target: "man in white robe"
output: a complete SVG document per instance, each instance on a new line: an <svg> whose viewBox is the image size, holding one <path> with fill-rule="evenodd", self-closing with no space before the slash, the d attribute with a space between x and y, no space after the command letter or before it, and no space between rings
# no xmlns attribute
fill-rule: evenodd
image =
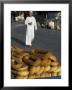
<svg viewBox="0 0 72 90"><path fill-rule="evenodd" d="M34 39L34 30L37 30L37 26L35 17L31 15L34 13L32 12L33 11L29 12L29 16L26 18L25 23L27 25L26 36L26 45L30 46L31 47L33 39Z"/></svg>

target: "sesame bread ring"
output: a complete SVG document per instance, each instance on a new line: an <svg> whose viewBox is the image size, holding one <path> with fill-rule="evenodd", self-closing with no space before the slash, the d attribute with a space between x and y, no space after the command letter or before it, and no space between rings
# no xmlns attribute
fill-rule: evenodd
<svg viewBox="0 0 72 90"><path fill-rule="evenodd" d="M53 72L60 72L61 71L61 67L60 66Z"/></svg>
<svg viewBox="0 0 72 90"><path fill-rule="evenodd" d="M16 79L28 79L28 76L16 76L15 80Z"/></svg>
<svg viewBox="0 0 72 90"><path fill-rule="evenodd" d="M42 58L44 59L48 59L48 53L44 54Z"/></svg>
<svg viewBox="0 0 72 90"><path fill-rule="evenodd" d="M32 54L35 54L39 52L39 49L38 48L34 48L31 50Z"/></svg>
<svg viewBox="0 0 72 90"><path fill-rule="evenodd" d="M46 77L45 73L41 73L40 76L42 78Z"/></svg>
<svg viewBox="0 0 72 90"><path fill-rule="evenodd" d="M29 55L26 55L25 57L24 55L22 59L28 60L29 59Z"/></svg>
<svg viewBox="0 0 72 90"><path fill-rule="evenodd" d="M22 61L22 59L17 57L12 56L12 59L16 61L14 62L21 63Z"/></svg>
<svg viewBox="0 0 72 90"><path fill-rule="evenodd" d="M44 72L46 72L50 71L51 68L50 65L44 67Z"/></svg>
<svg viewBox="0 0 72 90"><path fill-rule="evenodd" d="M22 67L24 65L21 63L15 63L15 60L14 63L13 61L11 65L13 69L18 69Z"/></svg>
<svg viewBox="0 0 72 90"><path fill-rule="evenodd" d="M34 66L33 65L30 69L30 74L34 74L36 71L36 67Z"/></svg>
<svg viewBox="0 0 72 90"><path fill-rule="evenodd" d="M15 47L11 47L11 51L14 52L16 51L16 48Z"/></svg>
<svg viewBox="0 0 72 90"><path fill-rule="evenodd" d="M28 66L27 65L23 63L23 66L17 69L14 70L21 71L28 70Z"/></svg>
<svg viewBox="0 0 72 90"><path fill-rule="evenodd" d="M16 70L21 71L28 70L28 66L23 66L25 67L22 67Z"/></svg>
<svg viewBox="0 0 72 90"><path fill-rule="evenodd" d="M47 66L51 64L51 60L43 59L41 62L42 67L43 66Z"/></svg>
<svg viewBox="0 0 72 90"><path fill-rule="evenodd" d="M51 66L50 72L53 72L59 68L57 66L53 66L52 68Z"/></svg>
<svg viewBox="0 0 72 90"><path fill-rule="evenodd" d="M29 79L35 79L36 77L36 75L34 74L30 75L29 74Z"/></svg>
<svg viewBox="0 0 72 90"><path fill-rule="evenodd" d="M16 50L14 51L18 54L22 54L21 53L25 52L25 50L21 48L15 47Z"/></svg>
<svg viewBox="0 0 72 90"><path fill-rule="evenodd" d="M51 73L46 73L48 72L45 73L41 73L40 77L43 78L47 77L51 77Z"/></svg>
<svg viewBox="0 0 72 90"><path fill-rule="evenodd" d="M35 53L46 54L48 51L41 49L35 49Z"/></svg>
<svg viewBox="0 0 72 90"><path fill-rule="evenodd" d="M58 66L60 64L57 62L51 62L51 64L49 65L54 66Z"/></svg>
<svg viewBox="0 0 72 90"><path fill-rule="evenodd" d="M11 50L13 54L13 56L18 57L25 52L23 49L19 50L19 51L15 49L13 50Z"/></svg>
<svg viewBox="0 0 72 90"><path fill-rule="evenodd" d="M24 52L23 55L24 56L29 56L29 53L28 52Z"/></svg>
<svg viewBox="0 0 72 90"><path fill-rule="evenodd" d="M40 58L35 54L36 55L32 54L34 55L30 55L30 59L34 61L35 61Z"/></svg>
<svg viewBox="0 0 72 90"><path fill-rule="evenodd" d="M19 58L20 59L21 59L26 56L29 56L29 53L23 52L22 53L18 53L20 54L16 53L12 56ZM13 51L13 53L14 53L14 52Z"/></svg>
<svg viewBox="0 0 72 90"><path fill-rule="evenodd" d="M39 59L38 59L32 64L35 66L37 66L41 64L41 60Z"/></svg>
<svg viewBox="0 0 72 90"><path fill-rule="evenodd" d="M22 51L23 49L16 47L12 48L15 49L17 51Z"/></svg>
<svg viewBox="0 0 72 90"><path fill-rule="evenodd" d="M34 47L31 51L32 54L35 54L36 53L36 49Z"/></svg>
<svg viewBox="0 0 72 90"><path fill-rule="evenodd" d="M24 71L18 71L20 72L13 70L12 69L12 73L20 76L27 76L29 73L30 72L26 70Z"/></svg>
<svg viewBox="0 0 72 90"><path fill-rule="evenodd" d="M22 71L18 72L18 75L22 76L26 76L29 75L29 71L25 70L26 71Z"/></svg>
<svg viewBox="0 0 72 90"><path fill-rule="evenodd" d="M58 76L61 76L61 72L62 71L58 72Z"/></svg>
<svg viewBox="0 0 72 90"><path fill-rule="evenodd" d="M17 75L18 71L14 70L11 70L11 73L15 75Z"/></svg>
<svg viewBox="0 0 72 90"><path fill-rule="evenodd" d="M18 68L22 67L23 63L18 61L18 60L13 59L12 58L11 63L12 68Z"/></svg>
<svg viewBox="0 0 72 90"><path fill-rule="evenodd" d="M46 74L45 72L45 77L51 77L51 73L47 72Z"/></svg>
<svg viewBox="0 0 72 90"><path fill-rule="evenodd" d="M30 69L30 74L33 74L39 72L40 68L40 66L32 66Z"/></svg>
<svg viewBox="0 0 72 90"><path fill-rule="evenodd" d="M51 73L42 73L40 76L42 77L40 78L51 77Z"/></svg>
<svg viewBox="0 0 72 90"><path fill-rule="evenodd" d="M29 60L30 60L34 63L31 64L36 66L39 65L40 65L41 61L40 58L35 55L30 55Z"/></svg>
<svg viewBox="0 0 72 90"><path fill-rule="evenodd" d="M49 59L53 61L57 61L57 58L52 54L54 53L49 52L45 54L44 57L44 58Z"/></svg>
<svg viewBox="0 0 72 90"><path fill-rule="evenodd" d="M41 66L39 71L36 73L39 74L43 73L44 69L45 69L44 66Z"/></svg>
<svg viewBox="0 0 72 90"><path fill-rule="evenodd" d="M51 75L53 76L57 76L57 72L52 72Z"/></svg>
<svg viewBox="0 0 72 90"><path fill-rule="evenodd" d="M26 59L27 60L23 59L22 60L23 62L30 66L33 65L34 62L33 61L29 59L30 60Z"/></svg>
<svg viewBox="0 0 72 90"><path fill-rule="evenodd" d="M52 55L51 54L48 58L52 60L53 61L57 61L57 60L56 56Z"/></svg>
<svg viewBox="0 0 72 90"><path fill-rule="evenodd" d="M40 74L35 74L35 78L40 78Z"/></svg>

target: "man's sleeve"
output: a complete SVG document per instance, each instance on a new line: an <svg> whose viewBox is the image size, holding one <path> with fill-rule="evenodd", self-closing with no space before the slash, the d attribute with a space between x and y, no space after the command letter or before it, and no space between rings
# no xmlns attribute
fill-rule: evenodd
<svg viewBox="0 0 72 90"><path fill-rule="evenodd" d="M28 23L28 16L25 21L26 26Z"/></svg>
<svg viewBox="0 0 72 90"><path fill-rule="evenodd" d="M35 30L37 30L37 26L36 19L34 17L34 22Z"/></svg>

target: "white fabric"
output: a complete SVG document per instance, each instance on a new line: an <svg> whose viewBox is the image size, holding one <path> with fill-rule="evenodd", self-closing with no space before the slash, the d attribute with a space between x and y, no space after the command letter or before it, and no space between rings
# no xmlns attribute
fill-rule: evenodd
<svg viewBox="0 0 72 90"><path fill-rule="evenodd" d="M26 37L26 45L31 45L32 40L34 39L34 27L36 31L37 30L37 26L35 18L32 16L31 17L27 17L25 21L26 26L27 24ZM32 21L32 24L30 25L27 23L31 23Z"/></svg>

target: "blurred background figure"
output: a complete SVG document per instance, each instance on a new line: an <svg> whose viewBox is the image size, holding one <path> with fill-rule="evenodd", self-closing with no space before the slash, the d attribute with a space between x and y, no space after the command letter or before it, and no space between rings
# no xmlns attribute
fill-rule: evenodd
<svg viewBox="0 0 72 90"><path fill-rule="evenodd" d="M23 12L19 12L19 15L15 17L15 20L18 21L24 21L24 13Z"/></svg>

